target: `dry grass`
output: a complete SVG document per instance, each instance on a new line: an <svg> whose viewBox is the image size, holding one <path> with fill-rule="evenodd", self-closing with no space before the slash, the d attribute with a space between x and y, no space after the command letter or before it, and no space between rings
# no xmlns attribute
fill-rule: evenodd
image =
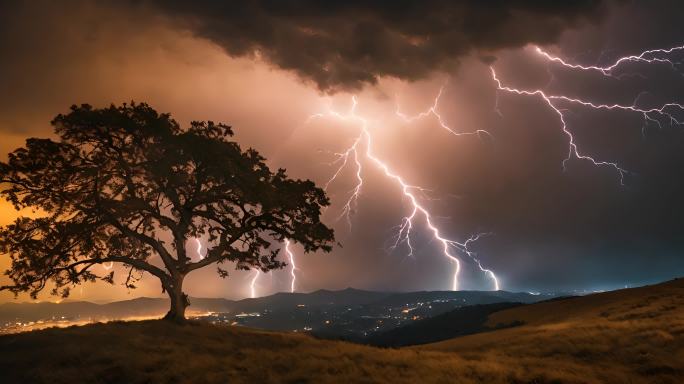
<svg viewBox="0 0 684 384"><path fill-rule="evenodd" d="M489 317L488 325L524 322L523 326L436 343L415 348L424 351L454 352L468 361L493 361L515 369L528 381L535 379L542 382L679 383L684 382L684 278L654 286L623 290L521 307L496 313Z"/></svg>
<svg viewBox="0 0 684 384"><path fill-rule="evenodd" d="M408 349L380 349L341 342L319 340L303 335L260 331L236 327L222 327L203 324L180 326L159 321L121 322L40 331L0 337L0 383L351 383L601 383L684 383L684 280L663 285L540 304L498 312L490 317L492 324L524 321L526 325Z"/></svg>
<svg viewBox="0 0 684 384"><path fill-rule="evenodd" d="M508 381L509 373L501 370L489 374L491 363L468 362L454 354L411 350L385 350L347 343L317 340L305 335L267 332L235 327L222 327L203 324L180 326L160 321L123 322L46 330L0 337L0 350L2 354L2 366L0 370L0 383L277 383L413 383L420 382L453 383L455 378L464 383Z"/></svg>

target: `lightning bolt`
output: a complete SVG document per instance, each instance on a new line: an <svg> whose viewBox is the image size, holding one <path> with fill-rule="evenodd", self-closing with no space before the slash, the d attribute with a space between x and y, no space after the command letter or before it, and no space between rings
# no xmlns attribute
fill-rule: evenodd
<svg viewBox="0 0 684 384"><path fill-rule="evenodd" d="M342 209L337 219L338 220L345 216L350 232L352 227L351 216L356 210L358 199L363 185L362 170L362 165L359 159L359 146L362 141L362 135L359 135L347 149L343 152L335 153L336 159L330 164L338 166L324 186L324 190L328 190L329 186L335 181L350 162L351 157L356 169L355 174L356 184L352 189L348 198L343 205ZM345 121L351 120L365 125L365 120L357 117L354 112L357 104L356 98L353 97L352 112L349 116L333 111L330 105L328 108L328 112L324 114L320 113L311 115L307 120L305 124L309 123L313 120L319 118L324 118L328 116Z"/></svg>
<svg viewBox="0 0 684 384"><path fill-rule="evenodd" d="M572 133L568 128L563 111L556 103L567 103L597 110L619 110L641 114L644 120L643 131L650 121L662 128L660 119L667 119L671 125L682 125L683 122L672 114L676 111L684 112L684 105L672 102L666 103L656 107L641 107L637 105L638 98L630 105L597 103L563 95L556 95L548 94L542 89L527 90L504 86L498 77L494 68L490 67L492 78L496 84L497 90L519 95L538 96L558 115L562 130L568 139L568 150L567 155L562 164L565 171L567 162L574 158L591 162L594 166L608 167L614 169L619 175L621 185L624 185L624 178L629 172L615 162L599 160L590 155L585 154L580 151ZM657 63L668 63L674 67L675 63L666 58L650 57L655 54L665 54L684 49L684 45L667 49L654 49L645 51L640 54L621 57L612 64L604 67L594 66L586 66L569 63L558 57L549 54L537 46L535 51L551 62L558 63L564 67L586 71L598 71L607 76L612 76L612 71L622 64L628 62Z"/></svg>
<svg viewBox="0 0 684 384"><path fill-rule="evenodd" d="M351 108L346 112L335 111L330 104L326 112L313 114L306 120L306 124L315 119L330 118L359 125L359 133L344 151L335 153L335 159L330 165L335 167L331 176L323 186L326 191L340 176L347 167L353 167L355 183L343 204L337 219L345 218L351 232L353 214L357 211L359 198L364 185L364 164L369 163L380 169L387 178L395 183L402 195L410 204L411 210L400 220L391 250L405 244L408 250L407 257L414 257L414 247L411 240L417 219L423 219L426 228L440 245L443 257L454 265L451 288L458 291L461 262L459 256L470 258L483 274L492 280L494 290L501 289L499 280L492 270L484 267L476 253L470 250L470 246L488 233L475 234L462 242L446 238L435 223L435 217L422 202L428 189L409 183L384 161L375 154L370 120L357 113L358 99L353 95ZM521 89L502 84L493 66L489 69L498 91L524 96L539 97L558 117L562 131L568 141L567 153L561 164L565 171L568 162L574 159L591 162L594 166L610 168L618 174L622 186L629 171L614 161L602 160L581 151L572 132L568 126L562 105L567 104L598 110L615 110L640 114L644 121L644 127L651 123L662 127L662 121L669 121L670 125L680 125L684 123L675 113L684 112L684 105L672 102L653 107L644 107L638 104L638 96L632 104L600 103L560 94L551 94L543 89ZM666 64L675 69L680 63L669 59L667 55L684 50L684 45L663 49L650 49L635 55L620 57L610 65L602 66L594 65L588 66L572 63L551 54L536 46L534 51L549 62L574 70L598 72L606 76L620 78L613 73L624 63ZM491 135L485 130L480 129L470 132L461 132L451 127L440 112L439 106L448 82L445 82L439 89L430 106L425 110L413 116L403 113L396 98L395 116L408 125L424 118L433 118L440 127L455 136L478 135ZM284 248L291 265L290 276L290 291L295 292L297 267L287 239ZM258 268L250 282L251 296L256 298L256 283L261 274ZM201 246L198 242L198 254L201 258ZM496 111L500 114L497 97Z"/></svg>
<svg viewBox="0 0 684 384"><path fill-rule="evenodd" d="M250 286L250 297L252 298L256 298L256 283L262 272L258 269L254 269L255 273L254 276L251 281Z"/></svg>
<svg viewBox="0 0 684 384"><path fill-rule="evenodd" d="M492 280L495 291L500 289L499 280L493 271L484 267L475 253L468 247L488 233L477 234L461 242L444 237L434 221L435 216L423 205L419 196L430 190L409 183L373 152L373 137L370 129L371 121L357 113L358 99L353 95L351 109L345 113L339 112L329 106L327 112L314 114L307 119L306 123L318 118L331 118L356 124L360 127L359 133L345 150L335 154L336 158L331 165L336 167L324 186L325 191L336 181L348 166L353 166L355 182L342 206L338 219L345 218L350 230L352 226L351 218L356 211L364 183L364 162L361 157L381 170L385 176L396 184L402 195L410 203L411 211L400 220L391 250L403 244L408 248L408 257L414 257L414 248L411 242L411 234L417 219L422 218L433 239L440 244L443 256L454 265L452 289L458 291L461 262L457 254L470 258L481 271ZM625 176L630 173L616 162L601 160L581 151L567 123L561 104L569 104L597 110L617 110L640 114L644 121L644 129L651 122L662 128L662 120L669 121L670 125L680 125L684 124L674 112L684 112L684 105L675 102L665 103L655 107L643 107L638 104L638 97L630 104L603 104L563 95L550 94L543 89L520 89L505 85L498 77L494 67L490 67L491 75L498 91L519 95L539 97L558 116L562 131L568 140L567 154L562 163L563 170L571 159L587 161L596 166L612 168L619 176L622 186ZM607 66L573 64L536 46L535 52L547 60L567 68L584 71L596 71L606 76L618 78L613 72L624 63L666 64L675 69L678 63L665 56L684 49L684 45L663 49L650 49L635 55L624 56ZM485 130L480 129L470 132L460 132L454 129L445 121L438 108L446 86L446 81L440 88L429 108L411 117L400 110L397 96L395 115L403 122L409 124L425 118L434 118L439 126L454 136L475 135L491 135ZM286 239L285 250L291 264L291 293L295 289L297 269L293 254ZM255 285L261 273L257 269L251 281L251 296L255 297ZM497 97L496 111L500 114Z"/></svg>
<svg viewBox="0 0 684 384"><path fill-rule="evenodd" d="M492 270L483 267L481 262L474 252L469 250L468 245L475 242L484 236L492 234L490 233L482 233L472 236L464 242L464 250L467 255L476 263L479 269L493 280L495 292L500 290L499 282L497 277Z"/></svg>
<svg viewBox="0 0 684 384"><path fill-rule="evenodd" d="M295 262L294 254L293 253L290 248L290 242L287 238L285 241L285 248L284 248L287 255L288 256L291 267L290 273L291 277L291 281L290 292L293 293L295 292L296 276L295 272L297 269Z"/></svg>
<svg viewBox="0 0 684 384"><path fill-rule="evenodd" d="M454 136L477 135L484 134L491 136L486 130L479 129L471 132L458 132L452 128L446 123L437 109L438 105L448 81L442 85L433 101L433 104L428 109L413 116L410 116L402 112L399 106L398 97L394 97L397 98L395 114L406 123L411 123L418 120L431 116L435 117L440 127L444 129Z"/></svg>
<svg viewBox="0 0 684 384"><path fill-rule="evenodd" d="M356 207L363 183L363 179L361 174L362 170L362 165L358 156L358 146L361 141L361 136L359 136L347 150L343 152L334 154L338 157L333 163L333 165L340 163L338 167L329 180L325 184L323 189L327 191L329 185L337 179L339 175L349 162L349 157L351 156L356 167L355 177L357 182L351 192L350 196L346 201L340 214L337 219L339 220L344 216L346 219L349 229L352 227L351 218L352 213L356 211Z"/></svg>
<svg viewBox="0 0 684 384"><path fill-rule="evenodd" d="M615 62L607 66L586 66L578 64L570 63L559 57L550 54L538 46L534 47L536 52L544 57L548 60L559 64L567 68L576 69L587 71L598 71L604 75L613 77L612 72L621 65L625 63L632 62L651 64L654 63L664 63L675 69L677 63L665 58L658 57L655 55L666 55L677 51L684 50L684 45L663 49L652 49L644 51L637 55L630 55L618 58Z"/></svg>
<svg viewBox="0 0 684 384"><path fill-rule="evenodd" d="M573 156L578 159L587 160L597 166L606 166L612 168L618 172L621 184L624 185L624 175L628 172L616 163L612 162L597 160L591 156L582 154L579 150L572 132L568 130L564 115L560 108L554 104L554 100L562 100L570 102L574 102L600 109L615 109L605 105L597 106L593 104L582 101L578 99L574 99L564 96L548 96L545 92L540 89L532 90L521 90L514 88L503 86L500 80L499 80L493 67L490 67L492 77L496 84L498 90L513 93L520 95L536 96L540 96L559 117L562 130L568 138L568 150L566 158L562 162L563 170L566 170L566 164Z"/></svg>
<svg viewBox="0 0 684 384"><path fill-rule="evenodd" d="M295 271L298 270L295 263L295 258L293 253L290 248L291 243L290 243L289 239L285 239L284 243L285 245L284 249L286 253L290 263L291 267L290 273L291 279L290 288L290 292L293 293L295 292L296 277ZM255 273L250 282L250 294L251 298L256 298L256 284L259 279L261 275L261 271L259 269L255 269ZM199 247L198 250L199 253Z"/></svg>
<svg viewBox="0 0 684 384"><path fill-rule="evenodd" d="M357 182L349 197L343 205L342 214L347 217L347 222L351 223L350 215L358 200L363 184L363 167L359 157L360 152L369 161L382 171L387 178L395 182L405 199L409 201L412 208L409 214L402 219L396 238L395 247L402 242L406 244L409 250L409 256L413 256L414 250L410 240L415 218L419 216L425 220L425 224L434 239L440 244L443 256L454 265L454 269L451 287L454 291L459 289L459 276L461 268L461 263L454 251L458 251L472 258L472 253L468 251L468 245L477 240L479 236L472 238L465 242L460 242L444 237L439 229L434 223L433 216L427 208L421 204L417 194L428 190L422 187L409 184L373 152L373 141L370 129L370 120L357 114L358 100L353 96L351 109L346 113L340 113L329 108L328 112L311 115L307 121L317 118L327 117L358 124L360 128L359 134L352 143L345 151L338 154L338 167L326 184L326 188L337 179L341 172L349 163L352 155L356 169L355 173ZM449 127L437 111L437 105L443 92L443 85L429 110L419 115L414 119L401 114L397 108L397 115L405 121L410 122L416 119L433 115L444 129L457 136L462 135ZM484 269L478 261L480 269L495 282L495 289L499 290L499 283L494 273L490 270ZM463 134L470 134L481 133L477 131Z"/></svg>

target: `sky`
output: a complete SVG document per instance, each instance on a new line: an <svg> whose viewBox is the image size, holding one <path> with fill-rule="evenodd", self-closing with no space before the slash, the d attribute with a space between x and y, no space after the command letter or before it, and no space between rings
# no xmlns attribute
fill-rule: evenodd
<svg viewBox="0 0 684 384"><path fill-rule="evenodd" d="M273 168L285 167L291 177L309 179L326 188L332 202L322 220L335 229L339 245L329 254L305 254L294 244L296 291L352 287L377 290L452 290L455 262L444 255L441 238L463 243L481 233L468 247L469 255L453 246L448 252L460 260L459 289L494 289L493 272L501 289L517 291L593 290L638 285L684 275L684 177L684 138L682 109L672 105L659 114L593 107L555 98L551 106L540 94L511 93L514 88L598 104L631 106L642 110L684 101L684 49L644 57L657 60L626 61L610 73L565 66L538 53L536 47L571 64L607 67L623 56L684 45L684 34L678 19L684 9L679 1L472 2L450 1L341 2L285 1L212 2L144 1L99 2L78 0L60 3L43 1L0 2L0 161L30 137L53 137L50 120L73 104L87 103L99 107L131 101L146 102L187 126L191 120L214 120L231 125L241 146L256 148ZM191 296L239 298L249 297L254 272L232 271L228 279L219 279L212 267L189 274L184 287ZM113 300L162 294L158 282L148 276L133 292L121 285L87 284L72 291L72 299ZM254 286L257 296L291 289L290 267L258 277ZM399 182L420 187L408 189L431 218L429 226L422 211L413 217L410 238L412 254L404 237L393 247L402 224L414 207ZM7 202L0 202L0 226L31 212L16 212ZM572 142L580 155L565 161ZM0 268L6 269L10 259L0 255ZM2 291L0 301L12 300L12 295Z"/></svg>

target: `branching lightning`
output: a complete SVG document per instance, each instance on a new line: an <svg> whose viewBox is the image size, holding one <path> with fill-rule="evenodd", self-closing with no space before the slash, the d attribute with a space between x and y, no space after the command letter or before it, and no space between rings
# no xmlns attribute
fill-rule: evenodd
<svg viewBox="0 0 684 384"><path fill-rule="evenodd" d="M667 58L657 57L657 55L666 55L677 51L684 50L684 45L663 49L653 49L644 51L637 55L632 55L621 57L610 65L606 66L586 66L578 64L569 63L561 58L550 54L539 47L535 47L535 51L539 54L543 56L548 60L559 64L567 68L576 69L587 71L597 71L602 73L603 75L613 77L613 71L621 65L625 63L631 62L651 64L652 63L664 63L674 68L678 64Z"/></svg>
<svg viewBox="0 0 684 384"><path fill-rule="evenodd" d="M339 153L335 153L337 159L332 163L333 165L340 164L329 180L325 183L324 188L326 191L331 183L335 181L347 164L351 155L356 168L355 178L357 182L355 186L352 190L350 196L346 201L340 214L338 220L344 216L350 229L352 225L351 220L351 215L356 209L357 204L363 181L361 174L362 170L362 166L358 156L358 146L362 138L360 135L346 151Z"/></svg>
<svg viewBox="0 0 684 384"><path fill-rule="evenodd" d="M599 108L591 103L586 103L580 100L562 96L548 96L542 89L537 89L532 91L526 90L521 90L514 88L503 86L500 80L499 80L493 67L490 67L492 76L497 85L498 90L504 91L521 95L536 95L541 97L553 110L559 117L562 130L568 138L568 150L566 158L562 162L563 169L565 170L566 164L573 156L578 159L587 160L597 166L606 166L612 168L618 172L620 178L620 182L624 185L624 175L628 172L616 163L612 162L597 160L591 156L582 154L579 150L572 132L568 130L564 115L560 108L553 103L554 100L561 100L583 104L588 104L595 108Z"/></svg>
<svg viewBox="0 0 684 384"><path fill-rule="evenodd" d="M400 110L398 99L397 102L395 113L400 119L407 123L411 123L430 116L434 116L440 126L451 134L455 136L475 135L484 134L491 136L486 130L479 129L471 132L458 132L452 128L446 123L437 109L447 83L445 82L440 88L432 104L428 109L413 116L407 115Z"/></svg>
<svg viewBox="0 0 684 384"><path fill-rule="evenodd" d="M410 204L410 211L401 220L390 249L405 245L408 251L407 257L414 257L414 247L411 240L417 219L423 219L426 228L434 240L439 243L444 258L454 265L451 289L459 290L459 276L461 269L461 257L467 257L492 281L494 290L501 289L499 280L493 271L484 267L476 253L470 250L470 246L488 233L476 234L461 242L446 238L435 223L435 217L423 203L428 189L409 183L374 153L374 144L371 126L376 123L357 113L358 100L354 95L349 112L339 112L329 106L327 111L311 115L306 123L316 119L334 119L359 126L359 133L345 150L335 154L335 160L330 164L335 167L331 176L324 185L325 191L340 178L345 169L352 166L355 183L343 204L337 219L344 218L351 231L353 215L356 211L364 183L365 165L370 164L378 168L387 178L395 183L402 195ZM494 67L490 67L491 75L497 90L518 95L540 97L559 118L561 129L568 141L567 155L562 162L563 170L571 159L586 161L598 167L605 167L616 171L622 185L629 172L615 161L602 160L581 151L567 123L562 106L566 104L599 110L614 110L640 114L644 121L644 126L655 124L660 127L667 122L671 125L684 125L679 113L684 112L684 105L672 102L653 107L643 107L637 97L632 104L604 104L559 94L551 94L543 89L520 89L505 85L498 77ZM684 50L684 45L670 48L646 50L636 55L623 56L607 66L573 64L536 46L535 52L552 64L556 64L573 70L598 72L605 76L619 79L622 75L616 71L624 63L665 64L675 69L681 64L669 58L669 54ZM485 130L480 129L470 132L460 132L450 126L439 112L439 106L446 87L446 82L440 88L431 105L424 111L412 116L401 111L397 97L395 113L396 117L405 123L410 124L422 119L433 118L440 127L455 136L474 135L491 135ZM285 252L291 265L290 274L290 293L295 291L298 268L288 240L285 240ZM257 269L251 280L251 297L256 297L256 283L262 273ZM201 244L197 252L201 257ZM499 115L498 98L496 111Z"/></svg>
<svg viewBox="0 0 684 384"><path fill-rule="evenodd" d="M480 270L487 275L493 280L494 284L494 290L499 292L500 288L498 279L492 270L483 267L481 262L474 252L473 252L468 249L468 245L477 241L482 237L491 234L489 233L481 233L471 237L463 243L464 247L464 251L477 265Z"/></svg>
<svg viewBox="0 0 684 384"><path fill-rule="evenodd" d="M459 289L459 275L461 268L461 262L454 252L458 251L472 258L472 253L468 251L468 245L480 237L473 237L465 242L460 242L446 238L442 235L438 227L434 224L433 217L428 209L421 204L417 194L428 190L422 187L409 184L398 174L393 171L388 165L374 154L369 120L357 114L358 99L354 96L350 110L346 113L341 113L331 109L326 113L321 113L310 116L308 120L327 117L358 124L360 128L360 132L351 145L344 152L338 153L336 162L339 166L325 185L326 189L339 176L341 172L350 162L351 155L356 168L355 173L357 181L343 207L341 215L346 217L347 221L351 226L351 214L358 201L363 185L363 165L359 158L360 153L383 172L385 176L396 183L404 197L410 202L412 208L410 213L401 220L396 238L395 247L402 243L406 244L409 250L409 256L413 257L414 249L410 240L414 222L417 216L424 218L426 226L433 237L441 246L443 256L455 265L451 287L454 291ZM433 115L444 129L455 135L476 134L484 131L464 133L458 133L447 125L437 111L437 105L443 91L442 87L431 108L413 118L408 117L397 110L396 114L406 122ZM481 270L494 281L495 289L499 290L499 283L493 272L482 267L480 262L476 260Z"/></svg>
<svg viewBox="0 0 684 384"><path fill-rule="evenodd" d="M629 172L615 162L599 160L580 151L572 133L568 128L563 111L556 103L564 102L598 110L619 110L641 114L644 120L644 128L650 121L662 128L660 119L667 119L671 125L682 125L683 122L673 115L674 111L684 111L684 105L672 102L649 108L637 106L638 97L631 105L597 103L562 95L549 95L542 89L527 90L504 86L498 77L494 68L490 67L492 77L497 86L497 90L519 95L538 96L558 115L563 133L568 137L568 150L567 155L562 164L564 171L567 162L574 158L591 162L593 165L612 168L619 174L621 184L624 185L624 178ZM612 76L612 72L622 64L627 62L656 63L667 63L674 68L676 63L666 58L652 57L657 54L665 54L684 49L684 45L672 48L647 50L638 55L633 55L621 57L612 64L604 67L596 66L586 66L569 63L559 57L553 56L536 46L536 52L551 62L557 63L567 68L576 69L583 71L598 71L607 76Z"/></svg>

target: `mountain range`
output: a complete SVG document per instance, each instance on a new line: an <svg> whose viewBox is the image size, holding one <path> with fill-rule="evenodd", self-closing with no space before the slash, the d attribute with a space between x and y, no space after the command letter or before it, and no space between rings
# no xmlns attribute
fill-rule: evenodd
<svg viewBox="0 0 684 384"><path fill-rule="evenodd" d="M265 297L234 300L219 298L190 298L189 314L216 313L223 313L236 315L242 313L281 313L305 308L309 311L316 310L337 311L341 309L362 308L368 312L377 312L378 308L409 307L424 303L444 304L444 311L461 306L502 302L530 303L538 301L546 297L524 293L517 293L502 291L428 291L399 293L393 292L378 292L348 288L339 291L319 290L309 293L278 293ZM59 303L47 302L29 303L31 302L17 303L12 302L0 304L0 324L18 321L36 321L50 319L80 319L103 320L124 319L134 317L145 317L162 316L168 309L168 299L141 297L134 299L101 304L85 301L66 301Z"/></svg>

